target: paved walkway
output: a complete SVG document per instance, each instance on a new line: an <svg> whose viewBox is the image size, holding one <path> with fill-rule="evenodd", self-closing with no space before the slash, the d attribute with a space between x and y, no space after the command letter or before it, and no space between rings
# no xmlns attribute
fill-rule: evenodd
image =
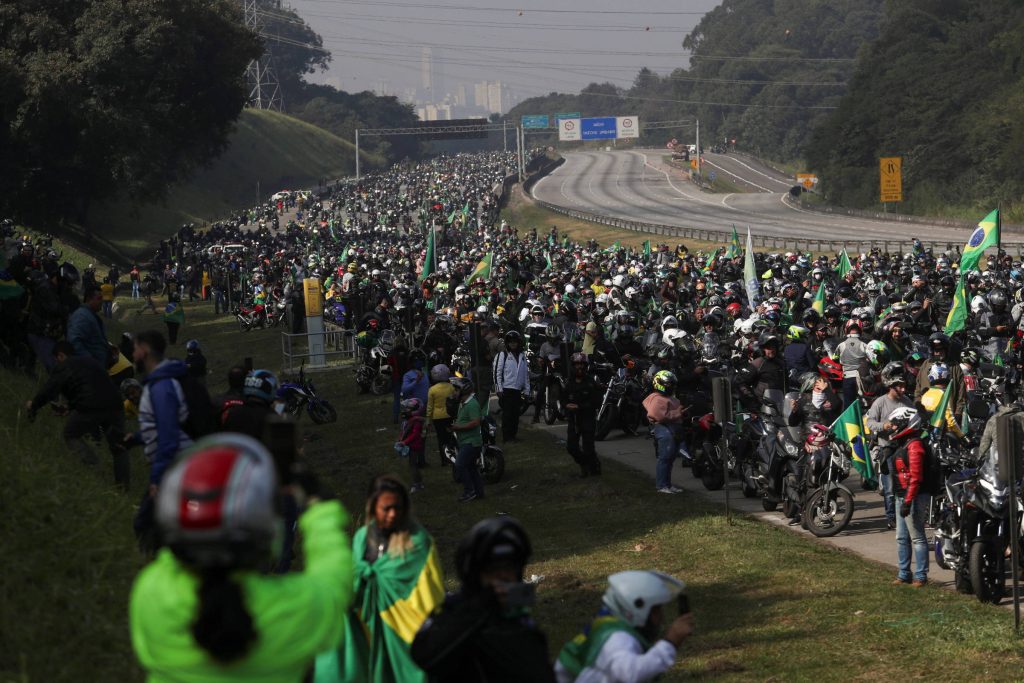
<svg viewBox="0 0 1024 683"><path fill-rule="evenodd" d="M835 537L817 540L891 567L895 579L896 553L895 530L886 530L883 501L878 492L861 490L858 477L854 476L845 482L854 494L854 516L847 528ZM614 431L607 440L596 444L599 457L620 462L642 473L651 480L651 495L657 495L653 485L656 460L652 442L645 438L627 436L619 431ZM728 483L730 505L733 511L771 523L812 539L817 538L800 526L788 526L788 520L780 512L764 513L760 499L743 497L739 483L734 480ZM725 507L726 490L707 491L699 479L693 477L689 469L677 465L673 468L672 479L673 484L686 490L677 497L698 496ZM953 572L939 568L930 552L929 582L944 587L953 588ZM564 441L566 434L565 422L549 426L540 423L529 426ZM1004 597L1003 605L1008 605L1013 601ZM933 534L929 528L928 535L930 542Z"/></svg>

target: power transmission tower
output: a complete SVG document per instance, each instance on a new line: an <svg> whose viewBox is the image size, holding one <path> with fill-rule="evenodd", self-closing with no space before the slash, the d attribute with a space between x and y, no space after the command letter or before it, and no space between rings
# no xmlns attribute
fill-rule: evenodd
<svg viewBox="0 0 1024 683"><path fill-rule="evenodd" d="M265 48L263 54L257 59L252 60L246 68L246 77L250 90L248 106L258 109L272 109L280 112L283 107L280 85L273 66L272 52L269 43L265 42ZM243 5L245 26L254 33L266 41L265 28L258 9L257 0L241 0Z"/></svg>

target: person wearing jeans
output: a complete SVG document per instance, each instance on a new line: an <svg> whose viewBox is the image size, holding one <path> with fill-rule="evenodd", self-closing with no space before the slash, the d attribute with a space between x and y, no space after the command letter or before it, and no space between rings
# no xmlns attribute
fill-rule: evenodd
<svg viewBox="0 0 1024 683"><path fill-rule="evenodd" d="M877 452L880 474L879 478L882 490L887 527L892 530L896 525L897 507L893 490L893 480L891 456L896 449L887 437L894 427L887 422L887 416L899 407L913 407L913 403L906 396L906 382L901 362L891 362L882 369L881 380L886 388L886 394L875 399L865 417L866 424L873 434L877 435Z"/></svg>
<svg viewBox="0 0 1024 683"><path fill-rule="evenodd" d="M457 477L463 484L463 493L458 502L468 502L485 497L483 479L476 464L482 448L482 435L480 429L482 415L480 406L473 393L473 383L465 378L457 377L450 380L459 402L457 415L451 429L456 435L459 450L456 458L455 469Z"/></svg>
<svg viewBox="0 0 1024 683"><path fill-rule="evenodd" d="M671 482L671 470L673 462L678 455L681 430L683 409L679 401L673 395L677 382L674 373L663 369L654 375L653 382L654 391L642 402L652 426L652 432L655 442L657 460L655 476L656 490L660 493L673 494L683 492L680 488L673 486Z"/></svg>
<svg viewBox="0 0 1024 683"><path fill-rule="evenodd" d="M892 474L898 512L896 523L898 572L894 584L909 584L916 588L927 584L929 551L925 529L925 521L929 510L930 496L921 490L924 482L925 450L920 438L922 420L916 409L911 407L900 407L891 412L886 421L891 424L894 431L891 440L896 449L892 457ZM913 574L910 567L912 558L914 563Z"/></svg>

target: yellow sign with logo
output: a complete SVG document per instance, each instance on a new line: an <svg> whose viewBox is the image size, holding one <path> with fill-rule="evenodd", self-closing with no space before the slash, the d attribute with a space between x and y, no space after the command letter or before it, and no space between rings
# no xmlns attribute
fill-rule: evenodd
<svg viewBox="0 0 1024 683"><path fill-rule="evenodd" d="M698 169L698 162L697 158L691 158L690 163L690 165L691 169L696 170Z"/></svg>
<svg viewBox="0 0 1024 683"><path fill-rule="evenodd" d="M886 157L880 159L880 200L882 203L895 202L901 202L903 198L902 187L902 157Z"/></svg>
<svg viewBox="0 0 1024 683"><path fill-rule="evenodd" d="M808 191L814 188L818 182L818 178L815 174L805 173L797 173L796 178L797 184L801 185Z"/></svg>
<svg viewBox="0 0 1024 683"><path fill-rule="evenodd" d="M303 281L303 285L305 304L305 316L310 317L321 316L323 311L323 297L319 279L315 278L308 278Z"/></svg>

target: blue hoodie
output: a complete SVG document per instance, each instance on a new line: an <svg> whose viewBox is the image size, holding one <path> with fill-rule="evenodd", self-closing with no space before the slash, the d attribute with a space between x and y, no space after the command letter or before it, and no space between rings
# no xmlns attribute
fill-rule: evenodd
<svg viewBox="0 0 1024 683"><path fill-rule="evenodd" d="M425 372L421 369L412 369L405 373L402 380L401 393L402 398L416 398L420 400L422 406L426 406L429 389L429 381Z"/></svg>
<svg viewBox="0 0 1024 683"><path fill-rule="evenodd" d="M150 461L150 483L159 484L164 472L180 450L191 445L192 441L182 427L189 418L188 408L179 379L187 374L187 367L182 360L165 359L146 376L144 389L139 406L139 418L140 430L136 437L143 443L145 454Z"/></svg>

